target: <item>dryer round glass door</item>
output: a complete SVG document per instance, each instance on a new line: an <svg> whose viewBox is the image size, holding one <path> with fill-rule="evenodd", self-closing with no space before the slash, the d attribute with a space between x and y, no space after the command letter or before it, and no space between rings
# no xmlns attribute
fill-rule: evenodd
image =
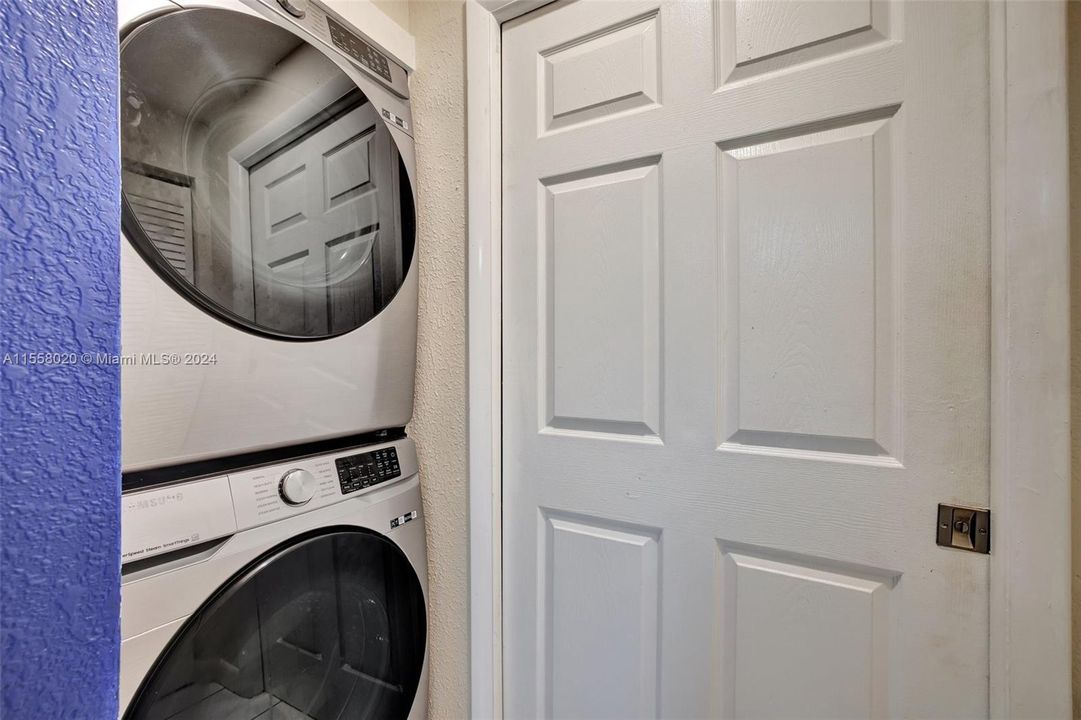
<svg viewBox="0 0 1081 720"><path fill-rule="evenodd" d="M226 584L187 621L144 680L125 713L125 719L246 720L320 720L405 719L409 714L422 672L426 638L425 605L421 585L408 559L393 542L371 531L336 529L299 537L256 561Z"/></svg>
<svg viewBox="0 0 1081 720"><path fill-rule="evenodd" d="M123 38L120 55L124 233L144 258L166 281L201 309L250 332L290 340L324 339L352 331L376 316L394 297L409 270L414 248L414 214L412 187L394 137L361 88L327 55L292 32L252 14L212 8L173 11L140 24Z"/></svg>

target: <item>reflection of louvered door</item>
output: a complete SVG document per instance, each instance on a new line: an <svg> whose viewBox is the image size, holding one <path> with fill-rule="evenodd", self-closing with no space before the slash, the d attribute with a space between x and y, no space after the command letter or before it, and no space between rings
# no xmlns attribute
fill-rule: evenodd
<svg viewBox="0 0 1081 720"><path fill-rule="evenodd" d="M191 283L194 277L194 261L192 227L192 207L190 187L154 178L126 170L123 175L123 182L125 195L137 219L150 241L172 267Z"/></svg>
<svg viewBox="0 0 1081 720"><path fill-rule="evenodd" d="M503 562L504 694L507 718L974 718L988 716L988 557L935 546L936 503L982 504L988 500L989 350L988 4L975 2L583 0L552 5L503 26Z"/></svg>
<svg viewBox="0 0 1081 720"><path fill-rule="evenodd" d="M391 295L398 284L391 277L400 272L397 209L397 168L390 139L370 103L353 110L265 161L250 172L251 228L254 271L256 321L260 326L298 335L315 335L347 331L369 320L390 297L383 298L384 286Z"/></svg>

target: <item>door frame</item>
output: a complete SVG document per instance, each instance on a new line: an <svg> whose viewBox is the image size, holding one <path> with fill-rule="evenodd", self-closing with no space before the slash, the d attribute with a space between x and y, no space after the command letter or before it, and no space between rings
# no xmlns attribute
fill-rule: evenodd
<svg viewBox="0 0 1081 720"><path fill-rule="evenodd" d="M991 144L991 388L990 497L994 523L990 575L990 641L989 698L992 717L1068 717L1071 713L1070 385L1068 128L1065 0L1034 3L997 0L990 4ZM470 660L472 718L502 718L501 511L502 507L501 308L501 25L552 0L467 0L465 7L465 49L467 132L467 264Z"/></svg>

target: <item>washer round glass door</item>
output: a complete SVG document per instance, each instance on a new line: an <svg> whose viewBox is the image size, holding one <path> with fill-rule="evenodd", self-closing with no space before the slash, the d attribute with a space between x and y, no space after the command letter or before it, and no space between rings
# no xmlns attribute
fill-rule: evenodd
<svg viewBox="0 0 1081 720"><path fill-rule="evenodd" d="M327 339L354 330L376 316L393 298L408 273L415 243L412 186L394 138L361 88L320 50L291 32L255 15L222 9L200 8L170 12L141 24L125 36L121 45L121 136L125 234L148 263L179 292L203 310L250 332L290 340Z"/></svg>
<svg viewBox="0 0 1081 720"><path fill-rule="evenodd" d="M367 530L337 528L298 538L238 574L187 621L141 685L124 716L126 720L304 720L404 719L408 716L421 677L426 637L425 604L419 579L402 551L387 538Z"/></svg>

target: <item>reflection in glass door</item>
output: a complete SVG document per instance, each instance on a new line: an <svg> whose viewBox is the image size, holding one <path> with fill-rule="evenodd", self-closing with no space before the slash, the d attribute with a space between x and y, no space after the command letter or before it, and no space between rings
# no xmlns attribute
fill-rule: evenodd
<svg viewBox="0 0 1081 720"><path fill-rule="evenodd" d="M200 8L173 12L146 22L127 35L121 46L122 152L124 167L124 231L146 261L179 292L202 309L251 332L294 340L319 339L343 334L364 325L389 304L404 281L412 257L414 237L412 190L392 134L354 80L319 50L288 31L255 16L219 9ZM180 207L184 225L161 228L159 209ZM177 188L161 178L181 178L187 205L178 205Z"/></svg>
<svg viewBox="0 0 1081 720"><path fill-rule="evenodd" d="M386 537L360 529L329 531L300 538L252 564L205 604L183 627L139 689L124 717L130 720L348 720L407 718L420 680L426 640L424 599L419 579L402 551Z"/></svg>

